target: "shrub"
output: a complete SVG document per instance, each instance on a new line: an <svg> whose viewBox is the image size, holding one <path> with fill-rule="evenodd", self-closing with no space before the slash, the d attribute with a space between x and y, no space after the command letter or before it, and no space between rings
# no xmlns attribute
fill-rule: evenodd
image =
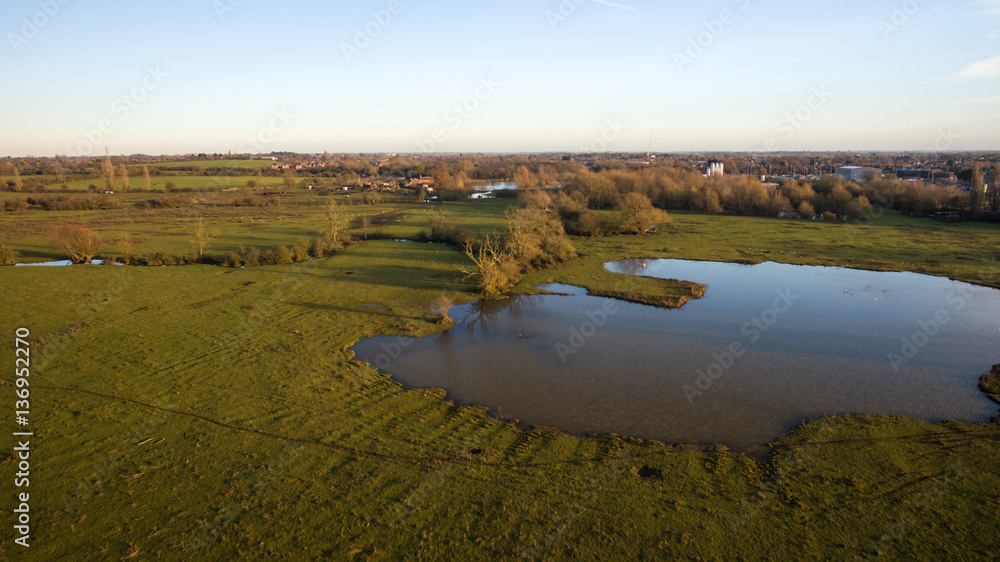
<svg viewBox="0 0 1000 562"><path fill-rule="evenodd" d="M574 197L561 192L556 198L554 202L556 209L560 216L565 221L578 221L583 213L587 211L586 199L580 196Z"/></svg>
<svg viewBox="0 0 1000 562"><path fill-rule="evenodd" d="M261 255L259 249L255 247L246 248L242 246L235 254L239 265L249 267L255 267L261 265Z"/></svg>
<svg viewBox="0 0 1000 562"><path fill-rule="evenodd" d="M286 246L281 245L270 252L270 263L276 265L292 264L295 260L295 255L293 251Z"/></svg>
<svg viewBox="0 0 1000 562"><path fill-rule="evenodd" d="M61 196L53 198L41 198L29 197L24 203L37 206L46 211L102 210L110 210L119 209L123 206L117 200L106 196L97 198L87 197L74 197Z"/></svg>
<svg viewBox="0 0 1000 562"><path fill-rule="evenodd" d="M317 238L318 239L313 239L309 242L308 251L308 255L315 259L319 259L326 256L330 248L331 242L328 240Z"/></svg>
<svg viewBox="0 0 1000 562"><path fill-rule="evenodd" d="M149 257L144 260L148 266L163 266L180 265L186 261L176 256L162 252L154 252Z"/></svg>
<svg viewBox="0 0 1000 562"><path fill-rule="evenodd" d="M280 200L276 197L261 197L247 196L233 201L232 206L237 207L252 207L275 206L280 206Z"/></svg>
<svg viewBox="0 0 1000 562"><path fill-rule="evenodd" d="M174 197L172 198L165 198L151 199L144 202L140 202L136 207L143 208L147 207L154 208L184 208L192 206L194 203L190 197Z"/></svg>
<svg viewBox="0 0 1000 562"><path fill-rule="evenodd" d="M16 264L19 260L19 254L17 251L6 245L0 245L0 266L7 266Z"/></svg>
<svg viewBox="0 0 1000 562"><path fill-rule="evenodd" d="M472 189L460 188L446 188L437 190L439 201L460 201L469 198L473 193Z"/></svg>
<svg viewBox="0 0 1000 562"><path fill-rule="evenodd" d="M309 242L303 241L295 245L292 250L293 256L294 261L299 262L306 261L310 259L309 248Z"/></svg>
<svg viewBox="0 0 1000 562"><path fill-rule="evenodd" d="M568 233L579 236L594 237L602 237L617 234L617 230L611 218L595 211L586 210L580 214L578 219L574 221L565 221L565 228Z"/></svg>
<svg viewBox="0 0 1000 562"><path fill-rule="evenodd" d="M500 189L492 191L492 196L497 199L515 199L519 197L520 190L516 189Z"/></svg>
<svg viewBox="0 0 1000 562"><path fill-rule="evenodd" d="M534 207L548 210L553 206L553 200L549 194L545 191L540 189L533 189L531 190L525 190L521 191L518 197L518 204L524 207Z"/></svg>
<svg viewBox="0 0 1000 562"><path fill-rule="evenodd" d="M442 243L462 247L469 243L473 240L473 236L470 230L462 227L456 227L450 223L450 219L445 215L441 213L435 213L428 221L429 232L425 231L420 233L419 238L424 241Z"/></svg>
<svg viewBox="0 0 1000 562"><path fill-rule="evenodd" d="M866 196L862 195L847 203L846 208L846 215L851 219L860 219L869 216L871 208L870 202Z"/></svg>
<svg viewBox="0 0 1000 562"><path fill-rule="evenodd" d="M4 202L3 207L4 211L9 212L20 212L25 211L28 207L28 201L21 199L16 200L9 200Z"/></svg>

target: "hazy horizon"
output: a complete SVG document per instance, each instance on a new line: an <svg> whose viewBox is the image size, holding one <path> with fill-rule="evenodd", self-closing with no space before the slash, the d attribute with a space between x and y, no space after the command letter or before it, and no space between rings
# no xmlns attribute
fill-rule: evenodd
<svg viewBox="0 0 1000 562"><path fill-rule="evenodd" d="M832 5L726 0L696 5L630 0L571 0L484 2L472 8L456 2L368 1L348 4L298 0L277 5L247 0L183 0L165 5L113 2L94 5L66 0L7 3L0 8L5 34L4 75L18 83L0 93L8 112L0 155L103 155L105 145L115 154L268 153L275 151L331 153L810 152L986 151L999 149L1000 0L849 2Z"/></svg>

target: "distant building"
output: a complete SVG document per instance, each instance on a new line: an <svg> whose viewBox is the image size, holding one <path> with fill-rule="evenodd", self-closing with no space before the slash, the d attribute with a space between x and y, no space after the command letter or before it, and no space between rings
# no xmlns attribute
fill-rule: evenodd
<svg viewBox="0 0 1000 562"><path fill-rule="evenodd" d="M877 177L881 177L883 173L881 169L871 167L849 166L837 167L835 174L850 181L861 182Z"/></svg>
<svg viewBox="0 0 1000 562"><path fill-rule="evenodd" d="M705 175L707 177L720 176L724 176L724 164L721 162L714 161L708 163Z"/></svg>
<svg viewBox="0 0 1000 562"><path fill-rule="evenodd" d="M406 184L405 187L410 188L426 187L434 184L435 182L434 177L428 177L420 176L420 179L414 178L410 179Z"/></svg>
<svg viewBox="0 0 1000 562"><path fill-rule="evenodd" d="M942 180L951 182L956 179L954 173L945 171L939 169L923 168L898 168L895 172L898 178L904 180L918 180L933 181Z"/></svg>

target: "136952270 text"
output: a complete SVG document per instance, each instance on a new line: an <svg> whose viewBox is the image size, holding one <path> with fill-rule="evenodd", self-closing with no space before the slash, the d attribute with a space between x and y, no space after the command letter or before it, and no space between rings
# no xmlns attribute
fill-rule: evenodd
<svg viewBox="0 0 1000 562"><path fill-rule="evenodd" d="M18 429L13 434L15 439L14 458L17 463L14 484L16 491L15 503L17 507L13 510L15 517L15 543L23 547L29 547L31 513L30 515L30 496L27 490L30 485L30 439L34 434L28 430L30 411L30 344L27 339L31 332L25 328L18 328L15 334L15 419Z"/></svg>

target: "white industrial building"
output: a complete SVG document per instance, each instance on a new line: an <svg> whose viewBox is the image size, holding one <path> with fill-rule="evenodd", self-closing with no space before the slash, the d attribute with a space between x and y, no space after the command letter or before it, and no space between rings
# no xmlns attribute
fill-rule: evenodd
<svg viewBox="0 0 1000 562"><path fill-rule="evenodd" d="M844 178L850 181L858 182L862 182L874 177L881 177L883 173L881 169L871 167L851 166L845 166L836 168L836 175Z"/></svg>

